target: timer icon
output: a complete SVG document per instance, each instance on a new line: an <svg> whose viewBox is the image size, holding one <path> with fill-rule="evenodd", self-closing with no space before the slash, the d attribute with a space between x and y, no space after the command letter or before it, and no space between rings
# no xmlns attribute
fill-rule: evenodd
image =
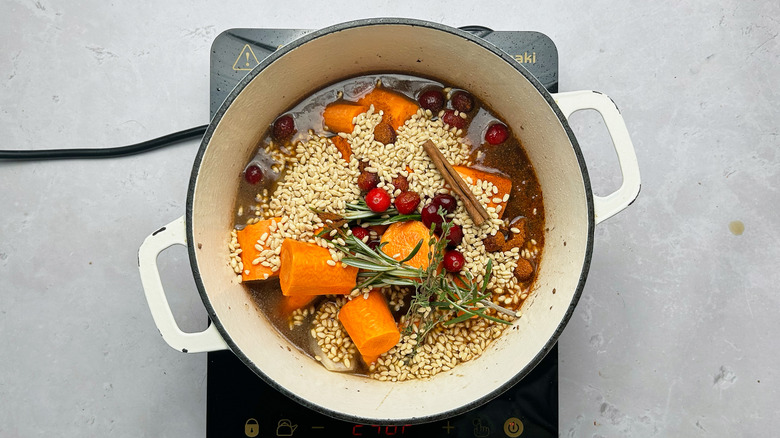
<svg viewBox="0 0 780 438"><path fill-rule="evenodd" d="M506 420L504 424L504 432L507 436L511 438L515 438L519 436L523 433L524 429L523 422L522 424L521 420L515 417L513 417Z"/></svg>

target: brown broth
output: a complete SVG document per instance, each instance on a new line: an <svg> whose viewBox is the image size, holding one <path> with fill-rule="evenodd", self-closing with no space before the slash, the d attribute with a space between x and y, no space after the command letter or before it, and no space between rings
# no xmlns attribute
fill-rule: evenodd
<svg viewBox="0 0 780 438"><path fill-rule="evenodd" d="M513 182L510 198L503 216L507 227L516 220L524 218L526 230L526 242L534 240L541 253L544 243L544 220L543 197L537 177L528 157L519 141L510 133L509 139L501 145L495 146L483 142L484 134L490 124L501 120L489 107L475 99L475 107L471 112L471 123L464 131L463 136L473 145L470 156L473 167L510 178ZM315 92L285 113L293 116L297 131L291 139L292 143L302 140L311 132L317 135L329 136L334 135L323 128L322 113L326 105L340 98L354 101L372 89L380 80L382 86L402 93L415 100L421 91L430 87L443 87L443 83L433 80L400 74L372 74L341 81ZM265 177L261 184L255 185L248 184L242 177L235 205L234 223L240 230L262 205L261 201L263 189L272 194L281 176L271 172L272 159L263 151L270 141L270 127L259 146L257 154L248 164L259 164L263 170ZM244 283L259 309L283 336L305 353L312 355L306 337L310 330L290 329L288 319L276 312L282 297L278 279ZM536 276L536 266L541 254L535 261L533 278L521 284L528 293ZM365 364L360 364L356 373L365 374ZM327 301L328 297L321 297L315 303ZM395 315L405 313L403 309ZM307 323L313 318L309 315Z"/></svg>

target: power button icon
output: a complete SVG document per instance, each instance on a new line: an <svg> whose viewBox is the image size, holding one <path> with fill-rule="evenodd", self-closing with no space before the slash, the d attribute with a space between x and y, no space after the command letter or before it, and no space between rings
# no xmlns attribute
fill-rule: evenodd
<svg viewBox="0 0 780 438"><path fill-rule="evenodd" d="M523 422L522 424L521 420L515 417L511 417L505 421L504 426L504 432L507 436L511 438L515 438L519 436L523 433L524 429Z"/></svg>

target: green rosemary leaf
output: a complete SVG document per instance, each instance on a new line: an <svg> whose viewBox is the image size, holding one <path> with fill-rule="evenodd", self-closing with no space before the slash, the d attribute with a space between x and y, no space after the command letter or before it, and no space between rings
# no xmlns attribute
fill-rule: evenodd
<svg viewBox="0 0 780 438"><path fill-rule="evenodd" d="M393 264L397 264L403 266L396 260L385 253L382 249L387 243L388 242L382 242L384 243L380 243L375 252L377 256L383 260L387 263Z"/></svg>
<svg viewBox="0 0 780 438"><path fill-rule="evenodd" d="M492 271L492 266L493 260L489 257L487 262L484 277L484 281L482 286L481 291L484 294L486 291L488 286Z"/></svg>
<svg viewBox="0 0 780 438"><path fill-rule="evenodd" d="M383 283L387 285L408 286L414 286L417 284L415 281L395 278L384 278Z"/></svg>
<svg viewBox="0 0 780 438"><path fill-rule="evenodd" d="M452 309L449 301L430 301L428 302L430 306L430 307L437 308L445 310L450 310Z"/></svg>
<svg viewBox="0 0 780 438"><path fill-rule="evenodd" d="M378 282L385 274L382 272L380 272L375 275L374 275L364 282L357 286L356 285L356 289L363 289L363 288L374 284Z"/></svg>
<svg viewBox="0 0 780 438"><path fill-rule="evenodd" d="M356 203L345 203L345 207L348 209L355 210L370 211L370 209L362 198Z"/></svg>
<svg viewBox="0 0 780 438"><path fill-rule="evenodd" d="M421 220L421 215L417 214L403 215L399 215L391 216L387 218L366 216L370 218L360 221L363 223L367 223L370 225L390 225L397 222L402 222L412 220ZM352 218L351 214L349 217Z"/></svg>
<svg viewBox="0 0 780 438"><path fill-rule="evenodd" d="M355 236L350 234L350 235L346 237L345 241L349 243L351 247L352 246L354 250L374 258L376 257L376 252L372 249L364 242L360 239L356 238Z"/></svg>
<svg viewBox="0 0 780 438"><path fill-rule="evenodd" d="M333 244L334 248L346 254L350 253L349 252L349 249L345 246L339 245L338 243L332 242L331 243Z"/></svg>
<svg viewBox="0 0 780 438"><path fill-rule="evenodd" d="M472 313L472 310L466 307L467 305L458 301L449 299L447 299L448 306L450 309L459 311L467 313Z"/></svg>
<svg viewBox="0 0 780 438"><path fill-rule="evenodd" d="M374 217L378 214L370 210L366 211L359 210L361 211L356 211L345 213L343 217L346 219L351 220L370 218Z"/></svg>
<svg viewBox="0 0 780 438"><path fill-rule="evenodd" d="M479 316L483 318L494 322L503 324L507 325L511 325L512 323L503 319L495 317L489 315L483 311L479 313L478 317Z"/></svg>
<svg viewBox="0 0 780 438"><path fill-rule="evenodd" d="M422 238L413 249L408 256L398 262L402 264L412 259L419 251L423 243L423 242Z"/></svg>
<svg viewBox="0 0 780 438"><path fill-rule="evenodd" d="M443 325L447 326L461 322L465 321L477 315L475 314L464 312L463 314L454 318L448 320L443 323Z"/></svg>
<svg viewBox="0 0 780 438"><path fill-rule="evenodd" d="M403 265L403 267L397 269L392 271L388 271L388 275L389 274L402 278L416 278L420 279L423 278L424 274L421 269L412 267L407 265Z"/></svg>
<svg viewBox="0 0 780 438"><path fill-rule="evenodd" d="M341 260L343 264L375 272L381 272L392 271L397 267L384 265L365 260L361 258L353 257L346 257Z"/></svg>

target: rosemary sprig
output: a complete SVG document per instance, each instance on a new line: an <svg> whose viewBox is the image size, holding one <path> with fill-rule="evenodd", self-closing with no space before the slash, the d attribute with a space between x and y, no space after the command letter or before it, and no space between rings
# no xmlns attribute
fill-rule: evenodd
<svg viewBox="0 0 780 438"><path fill-rule="evenodd" d="M431 315L437 310L444 312L444 318L443 325L449 325L464 321L473 317L481 317L498 323L509 324L506 320L487 314L489 308L513 317L517 316L515 312L494 304L490 299L490 294L487 289L492 271L493 259L488 259L483 281L481 285L477 283L469 272L459 278L460 285L442 273L438 272L438 268L443 259L447 243L445 239L434 239L432 226L430 234L431 253L429 257L429 265L423 282L419 284L407 314L407 320L411 320L414 314ZM452 226L451 222L443 221L441 236L446 236ZM440 322L435 320L428 331ZM439 214L444 218L444 211L440 207ZM412 327L407 325L406 329L409 334ZM452 313L456 313L456 317L448 318Z"/></svg>
<svg viewBox="0 0 780 438"><path fill-rule="evenodd" d="M468 272L459 277L457 283L439 268L443 260L447 245L446 239L436 239L432 225L428 239L430 250L428 255L429 263L425 270L407 265L407 261L411 260L422 248L423 240L419 241L410 253L403 260L395 260L382 251L383 243L373 249L340 226L336 228L328 228L317 235L321 237L331 233L335 229L343 241L343 246L335 240L330 241L334 247L345 254L341 263L359 268L358 278L360 282L357 289L395 285L415 288L405 319L404 334L418 333L417 345L421 345L425 337L437 326L455 324L477 316L501 324L511 324L506 320L489 314L489 309L516 318L516 312L497 305L490 300L491 294L487 290L492 272L493 261L489 258L481 284ZM380 218L363 203L347 204L348 210L341 218L353 220L380 219L385 223L409 220L412 215L402 215L385 211ZM453 224L443 219L441 236L446 236ZM438 213L444 219L446 212L441 207Z"/></svg>
<svg viewBox="0 0 780 438"><path fill-rule="evenodd" d="M330 220L334 222L338 220L350 221L357 220L362 224L375 225L389 225L393 223L411 220L420 220L421 214L413 214L403 215L398 212L396 208L392 207L381 213L373 212L367 205L364 199L360 199L353 203L345 203L345 213L340 215L325 212L312 208L313 211L322 217L325 216Z"/></svg>

